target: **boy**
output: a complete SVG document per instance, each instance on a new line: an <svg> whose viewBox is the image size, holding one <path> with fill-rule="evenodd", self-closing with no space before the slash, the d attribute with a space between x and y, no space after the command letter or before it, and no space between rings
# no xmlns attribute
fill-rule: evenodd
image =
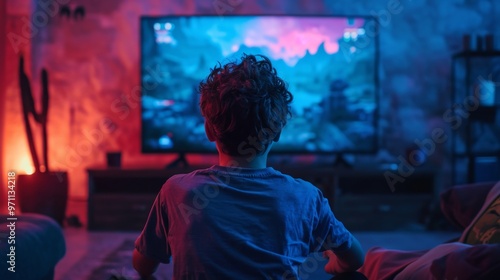
<svg viewBox="0 0 500 280"><path fill-rule="evenodd" d="M329 260L324 270L333 274L354 271L363 264L364 254L359 243L334 216L327 201L319 190L310 183L283 174L266 165L267 157L273 143L278 141L281 131L290 115L290 104L293 98L284 81L278 76L269 59L263 56L243 55L241 62L216 66L205 81L200 83L201 98L200 103L202 113L205 118L205 130L210 141L215 141L219 156L219 164L209 168L171 177L163 186L154 203L144 229L136 241L133 257L133 266L144 279L153 274L159 262L166 263L173 257L174 279L298 279L298 268L310 252L321 250Z"/></svg>

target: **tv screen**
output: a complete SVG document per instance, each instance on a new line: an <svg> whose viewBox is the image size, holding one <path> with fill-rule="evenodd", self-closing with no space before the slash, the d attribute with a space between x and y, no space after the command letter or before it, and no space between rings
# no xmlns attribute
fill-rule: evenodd
<svg viewBox="0 0 500 280"><path fill-rule="evenodd" d="M204 129L204 120L200 113L198 85L218 62L224 64L238 59L244 54L262 54L270 58L279 75L287 82L294 99L291 106L293 115L283 130L279 142L273 145L272 152L285 153L367 153L375 151L377 143L377 110L378 104L377 87L378 47L376 19L367 17L282 16L166 16L162 17L141 17L142 145L143 152L201 153L216 152L215 144L208 141Z"/></svg>

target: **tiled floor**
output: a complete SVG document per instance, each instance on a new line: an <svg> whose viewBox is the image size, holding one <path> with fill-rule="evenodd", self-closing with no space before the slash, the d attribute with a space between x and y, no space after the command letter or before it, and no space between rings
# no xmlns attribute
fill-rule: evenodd
<svg viewBox="0 0 500 280"><path fill-rule="evenodd" d="M109 253L119 246L126 239L135 238L139 232L90 232L83 228L78 229L72 228L66 228L64 230L67 247L67 253L57 266L55 280L72 279L92 279L90 272L95 268L99 266L100 262ZM429 232L414 230L415 231L397 232L354 232L366 251L373 246L379 246L387 248L406 250L416 250L430 248L434 246L458 236L459 233L453 232ZM322 271L318 270L316 279L329 279L321 277ZM319 263L318 267L323 267ZM163 268L163 270L168 270L168 268Z"/></svg>

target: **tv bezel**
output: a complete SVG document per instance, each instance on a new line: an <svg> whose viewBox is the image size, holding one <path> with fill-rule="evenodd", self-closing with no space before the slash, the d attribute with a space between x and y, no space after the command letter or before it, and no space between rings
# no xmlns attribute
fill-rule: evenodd
<svg viewBox="0 0 500 280"><path fill-rule="evenodd" d="M332 151L328 151L320 150L316 151L300 150L281 150L275 151L272 147L268 155L339 155L348 154L365 155L374 154L378 151L379 145L379 136L380 84L379 78L380 56L380 48L379 41L380 25L377 17L368 15L339 15L341 14L330 15L280 14L228 14L222 17L292 17L301 18L363 18L375 22L375 34L373 37L375 50L374 59L374 80L375 108L373 114L373 121L374 133L372 149L362 150L349 149ZM210 150L204 149L199 150L193 149L182 149L164 150L146 149L144 142L144 120L142 116L143 110L142 101L144 85L143 82L143 38L144 40L143 23L145 20L189 17L217 17L222 18L221 15L213 14L195 14L191 15L181 14L173 14L169 15L157 15L153 16L145 15L139 17L139 30L140 34L139 49L139 64L140 92L141 100L140 104L141 132L141 153L146 154L177 154L181 155L190 154L208 154L213 155L218 153L217 149Z"/></svg>

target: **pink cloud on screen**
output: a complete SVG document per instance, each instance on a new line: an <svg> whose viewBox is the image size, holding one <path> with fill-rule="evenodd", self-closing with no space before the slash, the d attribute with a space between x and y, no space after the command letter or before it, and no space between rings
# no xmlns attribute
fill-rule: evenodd
<svg viewBox="0 0 500 280"><path fill-rule="evenodd" d="M244 35L245 45L252 47L259 47L266 46L269 52L267 55L275 59L283 59L288 65L292 66L301 58L305 56L307 51L314 55L318 50L321 44L324 43L325 51L330 54L336 53L339 49L338 40L343 37L346 28L359 28L363 26L363 19L356 19L351 26L345 19L335 18L303 18L281 17L279 18L267 18L254 20L249 22Z"/></svg>

